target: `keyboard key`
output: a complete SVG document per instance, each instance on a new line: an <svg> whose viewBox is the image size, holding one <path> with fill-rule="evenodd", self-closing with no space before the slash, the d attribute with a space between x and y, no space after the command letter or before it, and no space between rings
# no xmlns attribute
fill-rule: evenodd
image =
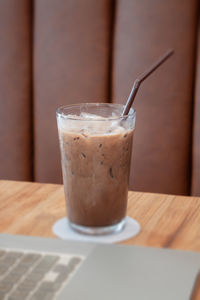
<svg viewBox="0 0 200 300"><path fill-rule="evenodd" d="M3 300L5 299L5 294L6 296L7 292L0 291L0 299Z"/></svg>
<svg viewBox="0 0 200 300"><path fill-rule="evenodd" d="M73 270L73 266L71 265L66 265L68 266L59 264L58 265L57 264L53 270L55 272L60 273L58 274L64 273L68 273L68 274L72 272Z"/></svg>
<svg viewBox="0 0 200 300"><path fill-rule="evenodd" d="M71 265L75 266L79 264L82 260L80 257L74 257L70 260L69 265Z"/></svg>
<svg viewBox="0 0 200 300"><path fill-rule="evenodd" d="M29 266L34 264L34 263L41 258L41 255L39 254L28 253L30 254L25 254L21 261L21 264L24 265L29 265Z"/></svg>
<svg viewBox="0 0 200 300"><path fill-rule="evenodd" d="M51 268L51 266L47 266L46 268L44 267L41 268L40 266L36 266L34 270L33 269L33 274L34 272L35 276L39 276L43 277Z"/></svg>
<svg viewBox="0 0 200 300"><path fill-rule="evenodd" d="M30 298L30 300L50 300L54 299L55 294L53 293L52 293L45 291L43 291L39 290L35 292Z"/></svg>
<svg viewBox="0 0 200 300"><path fill-rule="evenodd" d="M45 274L46 272L50 270L59 258L60 257L56 256L47 255L45 256L44 256L40 262L35 266L34 271L34 272L39 273Z"/></svg>
<svg viewBox="0 0 200 300"><path fill-rule="evenodd" d="M67 267L69 268L69 270L73 271L76 267L81 261L81 258L77 257L75 257L71 259Z"/></svg>
<svg viewBox="0 0 200 300"><path fill-rule="evenodd" d="M69 276L70 273L62 273L58 275L56 279L56 282L58 282L62 283L66 281Z"/></svg>
<svg viewBox="0 0 200 300"><path fill-rule="evenodd" d="M40 285L39 290L42 291L54 292L58 291L61 286L61 283L57 282L45 281Z"/></svg>
<svg viewBox="0 0 200 300"><path fill-rule="evenodd" d="M18 258L12 257L5 257L7 258L3 258L3 263L7 265L9 268L12 264L12 266L16 263L17 259Z"/></svg>
<svg viewBox="0 0 200 300"><path fill-rule="evenodd" d="M0 251L0 258L4 256L6 252L7 251L1 250Z"/></svg>
<svg viewBox="0 0 200 300"><path fill-rule="evenodd" d="M8 270L8 269L7 265L1 264L0 265L0 276L4 275Z"/></svg>
<svg viewBox="0 0 200 300"><path fill-rule="evenodd" d="M26 280L30 282L35 282L35 283L40 281L44 276L44 274L42 273L38 273L34 272L34 270L32 271L27 275Z"/></svg>
<svg viewBox="0 0 200 300"><path fill-rule="evenodd" d="M18 274L8 273L10 274L6 275L2 281L5 282L12 283L13 284L17 283L20 279L20 275L19 277Z"/></svg>
<svg viewBox="0 0 200 300"><path fill-rule="evenodd" d="M46 255L48 256L44 256L42 260L39 264L38 266L42 267L40 268L52 267L56 262L59 258L60 257L54 256Z"/></svg>
<svg viewBox="0 0 200 300"><path fill-rule="evenodd" d="M58 273L59 274L57 278L56 277L56 282L58 282L62 283L67 280L67 279L69 276L74 270L76 266L76 265L80 263L82 259L79 257L73 257L69 262L67 266L66 265L58 264L53 270L53 271Z"/></svg>
<svg viewBox="0 0 200 300"><path fill-rule="evenodd" d="M12 265L16 262L17 258L12 256L13 255L9 255L9 253L7 253L0 259L0 263L3 262L3 264L8 266L9 267Z"/></svg>
<svg viewBox="0 0 200 300"><path fill-rule="evenodd" d="M14 258L18 258L22 256L23 254L24 253L13 251L8 251L10 252L6 252L8 253L10 257Z"/></svg>
<svg viewBox="0 0 200 300"><path fill-rule="evenodd" d="M36 287L37 283L38 282L32 282L26 281L26 278L24 281L19 284L16 290L19 291L30 291L34 289Z"/></svg>
<svg viewBox="0 0 200 300"><path fill-rule="evenodd" d="M53 265L57 260L58 262L59 256L50 255L46 255L45 257L44 255L43 262L44 262L49 265Z"/></svg>
<svg viewBox="0 0 200 300"><path fill-rule="evenodd" d="M8 300L25 300L29 294L29 291L24 291L26 290L22 291L16 290L11 293L11 294L8 298Z"/></svg>
<svg viewBox="0 0 200 300"><path fill-rule="evenodd" d="M74 268L73 266L58 265L54 268L53 272L57 272L58 273L58 277L56 278L56 282L60 282L61 283L65 281L69 276L72 272Z"/></svg>
<svg viewBox="0 0 200 300"><path fill-rule="evenodd" d="M28 271L30 266L26 266L22 264L21 263L20 261L13 269L12 272L14 274L18 274L18 276L23 275Z"/></svg>
<svg viewBox="0 0 200 300"><path fill-rule="evenodd" d="M11 283L1 281L0 284L0 291L3 292L9 292L13 286L13 284Z"/></svg>

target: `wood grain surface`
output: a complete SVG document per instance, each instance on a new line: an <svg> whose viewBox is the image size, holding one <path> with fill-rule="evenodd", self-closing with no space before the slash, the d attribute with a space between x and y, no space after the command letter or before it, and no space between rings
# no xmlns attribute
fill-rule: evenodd
<svg viewBox="0 0 200 300"><path fill-rule="evenodd" d="M123 244L159 247L200 251L200 198L194 197L189 197L133 192L129 192L128 215L137 220L141 226L141 232L135 237L124 242ZM35 236L54 237L52 230L53 224L60 218L64 217L66 213L64 194L64 190L62 185L33 183L28 182L6 181L2 180L0 183L0 232L4 233L30 235Z"/></svg>

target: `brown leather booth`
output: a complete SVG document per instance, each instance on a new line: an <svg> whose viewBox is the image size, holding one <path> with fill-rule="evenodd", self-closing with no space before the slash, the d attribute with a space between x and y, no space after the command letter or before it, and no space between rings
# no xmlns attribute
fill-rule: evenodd
<svg viewBox="0 0 200 300"><path fill-rule="evenodd" d="M133 146L133 154L130 183L130 189L141 191L191 195L200 195L200 64L198 40L198 0L97 0L2 0L0 4L0 173L0 179L29 180L44 182L61 182L61 172L55 113L56 108L65 104L84 102L109 102L125 103L134 79L170 47L175 48L175 54L142 84L134 105L137 112L136 128Z"/></svg>

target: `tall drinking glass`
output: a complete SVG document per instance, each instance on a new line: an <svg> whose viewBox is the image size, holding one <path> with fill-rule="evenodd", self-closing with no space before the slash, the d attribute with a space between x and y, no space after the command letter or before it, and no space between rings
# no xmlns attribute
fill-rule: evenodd
<svg viewBox="0 0 200 300"><path fill-rule="evenodd" d="M61 153L61 160L65 193L67 213L69 224L73 229L79 232L94 235L118 232L124 228L127 205L128 187L131 155L132 143L136 114L132 108L127 116L121 116L124 106L119 104L95 103L85 103L60 107L57 111L57 121L59 138Z"/></svg>

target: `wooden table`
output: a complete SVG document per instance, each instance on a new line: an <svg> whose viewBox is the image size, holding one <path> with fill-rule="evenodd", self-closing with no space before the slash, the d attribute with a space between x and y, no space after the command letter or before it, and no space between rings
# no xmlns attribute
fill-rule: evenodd
<svg viewBox="0 0 200 300"><path fill-rule="evenodd" d="M141 224L141 232L135 237L124 242L122 244L151 246L200 251L200 198L196 197L188 197L136 192L129 192L128 215L136 219ZM8 181L0 180L0 232L4 233L30 235L35 236L53 237L52 226L58 219L64 217L66 212L65 209L64 190L62 185L34 183L26 182Z"/></svg>

